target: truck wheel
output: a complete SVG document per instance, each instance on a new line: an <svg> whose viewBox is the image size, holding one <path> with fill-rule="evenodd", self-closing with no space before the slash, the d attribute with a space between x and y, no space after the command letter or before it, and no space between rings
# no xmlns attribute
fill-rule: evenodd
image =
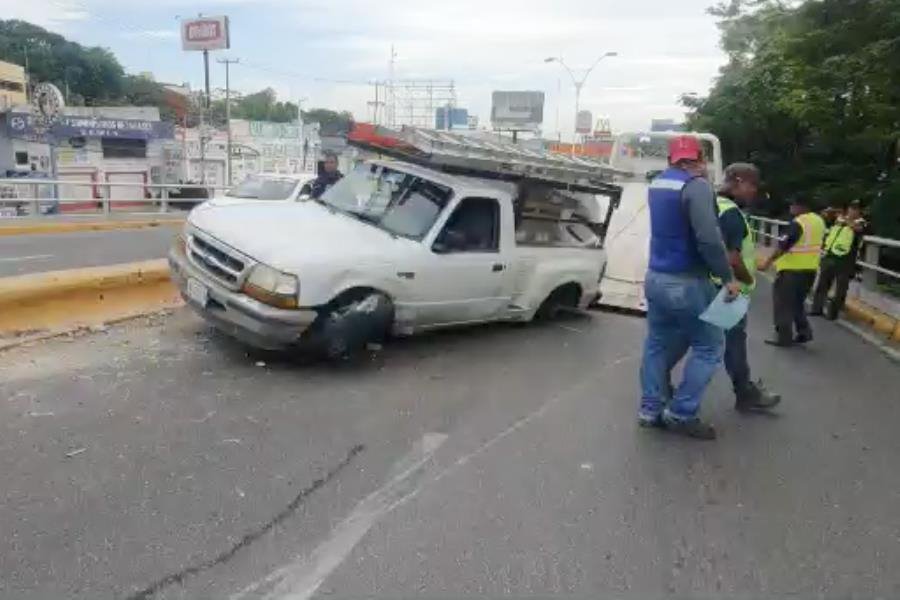
<svg viewBox="0 0 900 600"><path fill-rule="evenodd" d="M535 320L542 321L552 320L557 318L562 310L567 309L574 309L578 307L581 292L578 284L566 284L555 289L544 301L535 313Z"/></svg>
<svg viewBox="0 0 900 600"><path fill-rule="evenodd" d="M320 316L320 323L316 331L322 353L328 360L345 360L357 357L366 349L367 344L383 341L389 332L393 319L394 310L390 298L375 291L367 294L350 296L338 300Z"/></svg>

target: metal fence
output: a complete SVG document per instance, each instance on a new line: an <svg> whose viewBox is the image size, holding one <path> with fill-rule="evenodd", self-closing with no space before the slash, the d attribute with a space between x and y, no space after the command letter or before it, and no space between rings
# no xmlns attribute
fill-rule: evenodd
<svg viewBox="0 0 900 600"><path fill-rule="evenodd" d="M894 283L900 283L900 272L882 266L882 254L885 248L900 250L900 240L871 236L864 236L860 254L862 258L857 257L857 265L861 268L863 285L870 290L874 291L878 289L880 281L879 275ZM782 229L787 226L790 222L780 220L748 215L749 220L757 236L758 241L764 246L772 246L780 238Z"/></svg>
<svg viewBox="0 0 900 600"><path fill-rule="evenodd" d="M175 209L187 209L212 197L218 192L230 189L225 186L194 184L156 184L140 182L112 182L18 178L0 178L0 218L37 217L62 214L110 216L115 213L165 213ZM67 193L59 194L62 187Z"/></svg>

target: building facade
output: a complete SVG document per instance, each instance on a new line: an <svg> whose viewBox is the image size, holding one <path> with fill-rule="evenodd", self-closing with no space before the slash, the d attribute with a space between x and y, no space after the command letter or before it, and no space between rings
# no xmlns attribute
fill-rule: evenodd
<svg viewBox="0 0 900 600"><path fill-rule="evenodd" d="M0 175L54 178L72 183L59 186L60 199L96 200L107 196L113 200L138 200L146 198L145 184L161 181L164 164L163 147L173 139L174 127L160 120L158 109L154 107L65 107L55 122L44 126L32 115L27 106L18 106L0 115ZM104 183L122 184L106 188Z"/></svg>

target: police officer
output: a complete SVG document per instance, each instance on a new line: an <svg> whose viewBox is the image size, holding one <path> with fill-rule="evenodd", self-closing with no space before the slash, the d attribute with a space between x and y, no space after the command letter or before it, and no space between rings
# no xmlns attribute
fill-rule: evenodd
<svg viewBox="0 0 900 600"><path fill-rule="evenodd" d="M850 281L853 276L860 243L867 225L862 217L859 201L854 201L848 208L845 215L839 216L827 233L823 249L823 255L810 313L816 316L825 316L830 320L835 320L845 303ZM827 314L823 312L828 294L833 283L835 287L835 294L828 306Z"/></svg>
<svg viewBox="0 0 900 600"><path fill-rule="evenodd" d="M777 274L773 289L774 320L776 334L775 338L766 340L767 344L783 347L807 343L813 339L813 332L806 315L805 300L813 286L820 263L820 254L826 228L823 218L810 210L808 203L803 198L795 198L791 205L792 220L785 235L780 239L777 249L759 265L762 270L767 270L774 262ZM796 326L796 337L792 332Z"/></svg>
<svg viewBox="0 0 900 600"><path fill-rule="evenodd" d="M725 169L724 182L717 199L720 227L730 263L736 277L742 284L742 293L749 297L755 289L756 249L754 236L743 211L758 198L760 178L759 170L755 165L747 163L734 163ZM751 411L768 410L780 403L781 396L767 391L762 381L752 382L747 349L747 316L725 334L726 344L724 358L725 367L731 379L736 398L735 408L740 411Z"/></svg>
<svg viewBox="0 0 900 600"><path fill-rule="evenodd" d="M718 368L724 352L723 331L699 318L716 294L710 275L717 276L728 290L728 297L733 300L740 292L740 284L734 280L718 226L714 190L706 178L706 167L700 142L694 136L678 136L671 140L669 146L669 168L651 182L648 201L651 229L649 268L645 280L645 294L647 301L647 331L640 375L642 398L637 420L642 427L662 427L681 434L700 439L714 439L717 431L699 418L700 403L705 389ZM684 368L683 381L673 392L669 389L670 368L680 360L689 347L691 352Z"/></svg>
<svg viewBox="0 0 900 600"><path fill-rule="evenodd" d="M338 169L338 162L337 155L327 150L323 155L323 169L313 181L311 184L310 196L317 200L326 190L343 177L343 175Z"/></svg>

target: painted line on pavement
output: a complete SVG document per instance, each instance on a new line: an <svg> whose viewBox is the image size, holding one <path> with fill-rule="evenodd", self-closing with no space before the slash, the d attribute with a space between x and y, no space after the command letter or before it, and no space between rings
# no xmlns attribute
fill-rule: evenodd
<svg viewBox="0 0 900 600"><path fill-rule="evenodd" d="M522 417L471 451L461 456L427 480L419 482L418 477L435 452L448 439L446 434L427 434L415 449L395 465L411 465L363 500L352 511L310 555L299 558L231 596L231 600L248 600L256 598L267 600L309 600L333 571L338 568L371 528L395 509L412 500L425 488L439 482L514 433L519 431L544 415L553 407L577 392L596 383L596 375L607 369L612 368L639 357L634 355L626 355L600 366L594 374L556 396L551 397L535 410Z"/></svg>
<svg viewBox="0 0 900 600"><path fill-rule="evenodd" d="M43 260L54 257L54 255L46 254L40 255L32 255L24 256L8 257L0 258L0 263L13 262L18 262L32 260Z"/></svg>

